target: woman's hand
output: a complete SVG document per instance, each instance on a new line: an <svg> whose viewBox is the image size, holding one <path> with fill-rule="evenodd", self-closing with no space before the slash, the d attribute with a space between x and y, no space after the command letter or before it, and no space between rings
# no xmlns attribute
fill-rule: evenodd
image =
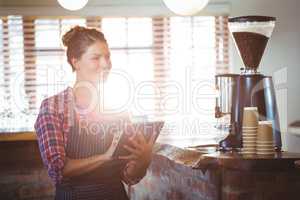
<svg viewBox="0 0 300 200"><path fill-rule="evenodd" d="M135 168L137 174L138 173L147 169L151 162L152 158L152 152L153 146L155 142L155 134L152 134L152 135L148 143L142 133L139 133L134 137L129 140L131 145L129 147L128 145L124 145L124 149L125 147L131 154L127 156L121 156L118 158L122 159L126 159L133 163L134 163ZM133 172L133 169L129 170Z"/></svg>

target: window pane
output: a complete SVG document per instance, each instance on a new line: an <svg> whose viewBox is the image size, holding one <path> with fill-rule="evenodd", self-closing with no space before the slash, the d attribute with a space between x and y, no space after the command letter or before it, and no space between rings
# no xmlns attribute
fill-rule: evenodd
<svg viewBox="0 0 300 200"><path fill-rule="evenodd" d="M72 71L71 67L67 62L63 52L54 52L50 53L46 52L44 53L39 53L37 56L37 62L36 60L37 68L37 104L40 105L41 101L45 98L56 94L60 92L73 83L74 79L74 74Z"/></svg>
<svg viewBox="0 0 300 200"><path fill-rule="evenodd" d="M1 43L1 50L3 54L1 54L2 59L1 70L2 75L1 80L1 90L3 95L1 95L1 105L0 109L1 123L0 125L2 130L6 130L18 128L23 128L26 124L28 109L27 111L28 105L26 100L26 96L24 92L24 70L23 35L23 28L22 17L18 16L7 16L7 25L4 27L8 29L4 32L1 32L3 41L3 46Z"/></svg>
<svg viewBox="0 0 300 200"><path fill-rule="evenodd" d="M133 79L135 84L135 100L134 106L132 109L132 114L137 115L147 115L145 114L153 115L155 111L154 108L154 98L147 98L151 95L154 97L154 87L151 87L151 82L152 84L154 80L153 71L153 58L151 50L130 50L129 53L128 72Z"/></svg>
<svg viewBox="0 0 300 200"><path fill-rule="evenodd" d="M60 27L59 20L53 19L37 19L35 22L35 42L36 48L59 48L60 46Z"/></svg>
<svg viewBox="0 0 300 200"><path fill-rule="evenodd" d="M127 41L127 25L126 18L104 18L102 21L102 30L108 42L110 48L119 47L123 47L127 46L128 42Z"/></svg>
<svg viewBox="0 0 300 200"><path fill-rule="evenodd" d="M128 21L128 46L133 47L151 47L152 43L152 22L151 18L129 18Z"/></svg>
<svg viewBox="0 0 300 200"><path fill-rule="evenodd" d="M21 17L12 16L8 18L9 46L9 71L10 87L11 103L10 107L13 113L17 113L26 108L24 96L19 96L19 93L21 93L24 85L24 69L23 65L24 61L23 48L23 25Z"/></svg>
<svg viewBox="0 0 300 200"><path fill-rule="evenodd" d="M153 82L153 59L151 50L113 50L111 58L112 59L113 69L108 78L108 87L106 95L108 99L106 100L113 104L114 108L121 105L126 105L127 109L131 111L133 115L144 115L150 112L153 114L154 108L154 99L141 100L143 98L136 99L137 88L141 86L147 82ZM140 91L147 94L145 95L153 95L154 91L153 87L149 87L143 86ZM138 108L135 101L141 105ZM127 99L132 102L126 104Z"/></svg>

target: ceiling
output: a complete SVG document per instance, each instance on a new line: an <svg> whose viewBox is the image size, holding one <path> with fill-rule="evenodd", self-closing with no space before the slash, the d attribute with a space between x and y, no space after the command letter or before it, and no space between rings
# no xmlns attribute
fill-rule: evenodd
<svg viewBox="0 0 300 200"><path fill-rule="evenodd" d="M88 6L107 5L163 5L163 0L89 0L88 5ZM0 5L3 6L53 6L58 5L57 1L55 0L0 0ZM211 0L211 3L225 2L228 0Z"/></svg>
<svg viewBox="0 0 300 200"><path fill-rule="evenodd" d="M87 6L82 9L78 11L68 11L59 6L57 0L0 0L0 16L14 15L43 16L67 16L71 15L82 16L103 16L107 17L124 16L144 17L148 16L174 16L174 14L164 5L163 0L89 0ZM230 9L230 4L229 0L211 0L208 6L196 15L213 15L228 14Z"/></svg>

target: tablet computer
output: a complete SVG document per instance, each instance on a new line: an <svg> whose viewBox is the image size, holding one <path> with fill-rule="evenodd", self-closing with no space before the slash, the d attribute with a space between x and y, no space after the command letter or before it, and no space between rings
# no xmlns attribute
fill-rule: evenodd
<svg viewBox="0 0 300 200"><path fill-rule="evenodd" d="M113 154L113 157L126 156L130 154L128 150L124 148L124 144L125 145L131 146L129 139L133 137L136 137L137 134L143 134L147 142L148 141L149 141L152 135L155 134L154 137L155 141L156 141L165 122L161 121L155 121L153 122L147 122L133 123L129 125L125 126L125 127L117 145L117 146Z"/></svg>

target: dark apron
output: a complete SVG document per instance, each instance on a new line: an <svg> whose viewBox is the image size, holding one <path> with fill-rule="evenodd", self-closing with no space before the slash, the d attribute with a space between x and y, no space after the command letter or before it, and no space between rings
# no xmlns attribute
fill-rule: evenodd
<svg viewBox="0 0 300 200"><path fill-rule="evenodd" d="M124 187L121 181L121 174L124 167L125 163L117 160L113 160L104 164L98 168L85 174L67 179L63 178L62 182L56 185L56 193L55 200L129 200ZM103 154L110 146L112 139L112 133L106 133L103 129L98 131L93 131L93 125L89 128L80 128L78 119L75 114L75 125L71 127L68 137L66 148L66 156L72 159L83 159L94 155ZM106 127L111 124L104 122L101 127ZM83 127L89 127L86 125Z"/></svg>

